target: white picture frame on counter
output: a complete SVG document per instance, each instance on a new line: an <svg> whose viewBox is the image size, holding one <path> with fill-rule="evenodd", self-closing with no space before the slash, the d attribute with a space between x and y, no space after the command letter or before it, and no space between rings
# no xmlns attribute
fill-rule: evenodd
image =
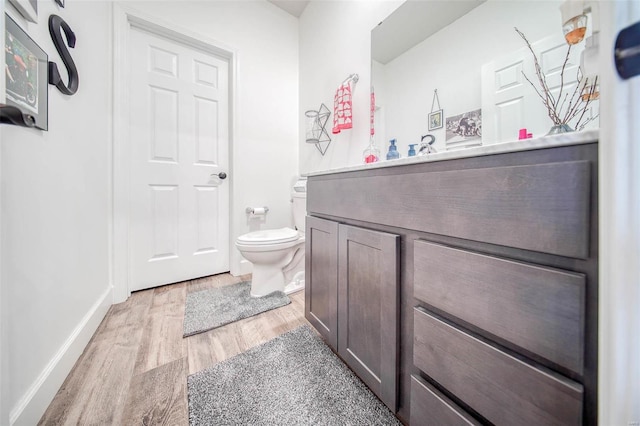
<svg viewBox="0 0 640 426"><path fill-rule="evenodd" d="M482 145L482 110L478 109L446 118L446 134L445 141L447 150L472 147Z"/></svg>

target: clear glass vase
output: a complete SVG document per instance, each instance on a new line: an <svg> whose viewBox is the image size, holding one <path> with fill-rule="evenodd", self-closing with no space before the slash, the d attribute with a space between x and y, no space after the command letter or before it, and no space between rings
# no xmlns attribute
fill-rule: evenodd
<svg viewBox="0 0 640 426"><path fill-rule="evenodd" d="M371 163L378 162L380 158L380 150L375 144L373 138L371 138L369 146L363 151L363 163Z"/></svg>
<svg viewBox="0 0 640 426"><path fill-rule="evenodd" d="M569 133L575 131L569 125L565 123L565 124L554 125L547 134L548 135L554 135L558 134Z"/></svg>

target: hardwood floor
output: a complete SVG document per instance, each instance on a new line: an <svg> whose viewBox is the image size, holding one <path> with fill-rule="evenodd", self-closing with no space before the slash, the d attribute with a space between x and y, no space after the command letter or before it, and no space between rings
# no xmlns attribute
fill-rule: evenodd
<svg viewBox="0 0 640 426"><path fill-rule="evenodd" d="M133 293L126 302L112 306L40 421L39 425L188 425L187 376L267 341L307 322L304 318L304 291L290 295L292 304L203 333L184 338L182 336L185 300L188 293L247 280L251 276L233 277L227 273Z"/></svg>

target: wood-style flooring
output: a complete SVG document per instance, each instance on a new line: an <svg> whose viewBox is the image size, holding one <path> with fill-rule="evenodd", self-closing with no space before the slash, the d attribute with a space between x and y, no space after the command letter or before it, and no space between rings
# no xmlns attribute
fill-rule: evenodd
<svg viewBox="0 0 640 426"><path fill-rule="evenodd" d="M183 320L186 295L192 292L248 280L251 276L233 277L227 273L133 293L126 302L112 306L40 421L39 425L188 425L187 376L267 341L307 322L304 318L304 291L290 295L292 304L203 333L183 338Z"/></svg>

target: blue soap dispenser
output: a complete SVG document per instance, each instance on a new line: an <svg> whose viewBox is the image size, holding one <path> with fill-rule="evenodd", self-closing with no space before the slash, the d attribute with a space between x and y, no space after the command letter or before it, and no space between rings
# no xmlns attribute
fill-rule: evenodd
<svg viewBox="0 0 640 426"><path fill-rule="evenodd" d="M396 139L392 139L391 141L390 139L390 144L388 152L386 158L388 160L396 159L400 158L400 154L397 150L396 143Z"/></svg>
<svg viewBox="0 0 640 426"><path fill-rule="evenodd" d="M414 147L418 144L409 144L409 148L408 155L409 157L417 155Z"/></svg>

